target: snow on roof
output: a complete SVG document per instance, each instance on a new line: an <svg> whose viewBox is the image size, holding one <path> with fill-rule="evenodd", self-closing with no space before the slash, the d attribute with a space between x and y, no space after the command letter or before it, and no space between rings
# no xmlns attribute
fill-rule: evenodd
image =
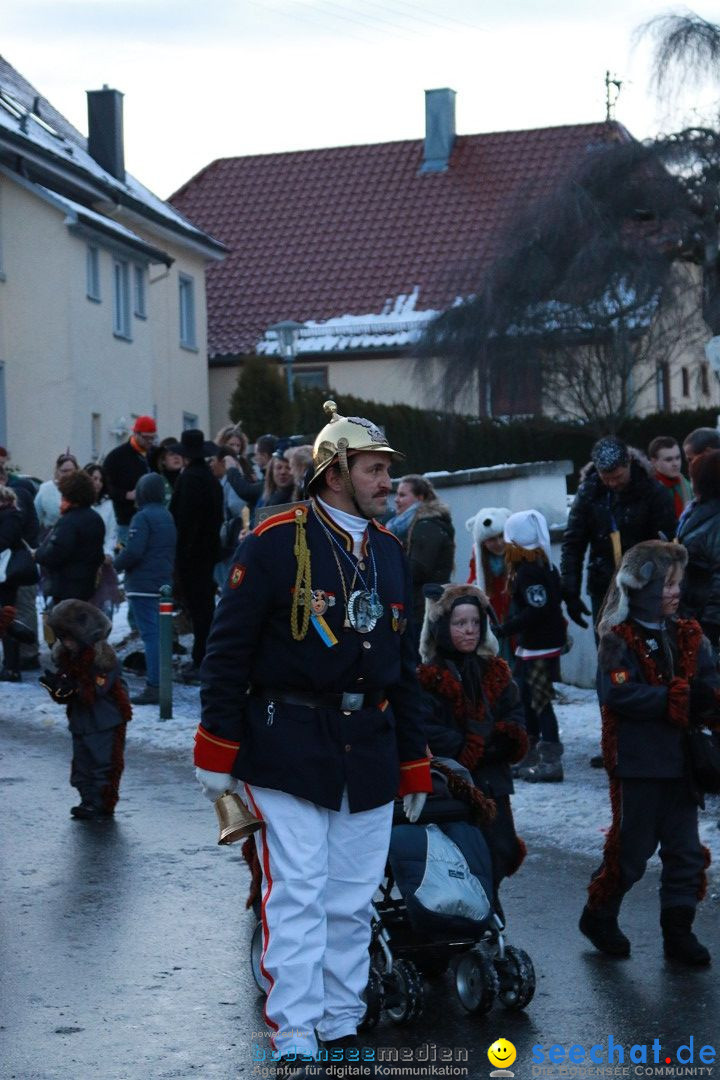
<svg viewBox="0 0 720 1080"><path fill-rule="evenodd" d="M410 294L402 294L394 299L388 299L380 313L370 313L359 315L348 314L325 321L308 320L298 334L297 355L328 351L363 350L375 348L395 348L408 346L418 341L424 328L439 312L435 310L415 310L421 287L416 285ZM262 355L279 355L277 336L273 331L269 331L258 343L256 352Z"/></svg>
<svg viewBox="0 0 720 1080"><path fill-rule="evenodd" d="M0 139L3 131L10 135L13 141L26 146L29 151L36 149L85 175L86 178L97 183L119 201L129 199L139 203L165 222L167 226L197 242L217 248L219 244L202 230L191 223L180 211L158 197L126 171L124 181L119 180L100 166L88 153L86 138L78 131L0 55Z"/></svg>

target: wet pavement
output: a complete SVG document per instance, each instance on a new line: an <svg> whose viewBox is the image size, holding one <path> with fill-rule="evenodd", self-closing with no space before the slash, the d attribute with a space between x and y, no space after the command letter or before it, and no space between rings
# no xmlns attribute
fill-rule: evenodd
<svg viewBox="0 0 720 1080"><path fill-rule="evenodd" d="M261 1002L249 973L249 944L254 919L243 909L249 879L238 849L217 847L214 811L197 789L189 764L173 756L131 749L115 821L92 823L71 821L68 808L77 800L68 783L70 740L63 731L23 728L22 718L0 718L0 1076L5 1080L160 1080L190 1077L225 1080L263 1076L252 1060L252 1045L265 1047ZM624 1047L624 1074L594 1066L594 1075L656 1076L651 1045L658 1038L662 1068L671 1076L677 1047L694 1037L694 1067L701 1046L720 1042L720 992L715 968L694 972L668 966L661 955L654 870L627 898L621 923L633 942L632 959L613 963L588 947L575 928L592 862L582 856L549 848L532 851L519 875L503 887L510 942L528 950L537 971L537 994L525 1013L511 1013L497 1005L486 1017L470 1017L459 1004L449 974L427 983L425 1016L412 1027L397 1027L384 1018L368 1039L373 1046L414 1049L418 1065L401 1075L489 1076L488 1046L502 1036L516 1046L515 1077L562 1076L561 1064L547 1065L549 1046L603 1046L594 1056L606 1061L608 1037ZM718 897L709 897L699 914L698 933L720 962L720 930ZM627 1061L632 1044L648 1045L647 1066ZM457 1073L441 1073L440 1050L453 1051ZM419 1050L429 1042L435 1073L427 1073ZM545 1069L533 1068L532 1046L544 1047Z"/></svg>

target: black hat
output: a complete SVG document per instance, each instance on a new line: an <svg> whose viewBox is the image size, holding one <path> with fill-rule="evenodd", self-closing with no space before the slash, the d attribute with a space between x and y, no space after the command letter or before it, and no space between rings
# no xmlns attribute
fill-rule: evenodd
<svg viewBox="0 0 720 1080"><path fill-rule="evenodd" d="M188 459L205 458L215 456L219 453L219 447L214 442L206 441L202 429L187 429L182 431L180 441L164 448L179 454Z"/></svg>

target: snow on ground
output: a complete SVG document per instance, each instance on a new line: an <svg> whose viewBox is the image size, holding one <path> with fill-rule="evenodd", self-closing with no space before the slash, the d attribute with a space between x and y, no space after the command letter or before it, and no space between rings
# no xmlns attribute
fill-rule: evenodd
<svg viewBox="0 0 720 1080"><path fill-rule="evenodd" d="M594 691L560 685L556 706L565 752L564 758L565 780L560 784L532 784L517 780L513 806L517 829L529 845L537 844L600 857L605 833L610 823L607 777L604 770L591 768L588 759L599 750L599 711ZM173 686L173 719L160 722L158 706L135 706L133 719L128 728L126 757L141 748L163 753L188 766L188 784L194 783L191 764L194 733L199 720L199 688L175 682ZM32 727L66 731L64 709L53 702L37 682L37 673L24 673L22 684L0 683L0 714ZM706 810L701 812L701 838L713 854L712 893L720 891L720 798L708 797ZM141 646L137 640L126 641L129 631L124 604L115 617L111 640L122 657ZM144 681L141 677L126 673L131 695L143 689ZM42 661L49 666L47 651L43 649ZM191 638L182 638L183 643L190 644Z"/></svg>

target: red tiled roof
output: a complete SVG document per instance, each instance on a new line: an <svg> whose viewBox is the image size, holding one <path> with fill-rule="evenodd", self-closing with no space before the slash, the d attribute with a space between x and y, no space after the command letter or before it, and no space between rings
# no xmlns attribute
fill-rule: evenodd
<svg viewBox="0 0 720 1080"><path fill-rule="evenodd" d="M401 295L419 289L415 310L442 310L475 290L485 267L498 251L500 238L518 208L546 193L593 148L630 137L618 123L600 123L456 137L447 172L420 174L424 142L418 140L223 159L211 163L168 200L198 226L231 249L224 262L208 267L207 282L210 357L252 352L270 324L286 319L303 321L382 312Z"/></svg>

